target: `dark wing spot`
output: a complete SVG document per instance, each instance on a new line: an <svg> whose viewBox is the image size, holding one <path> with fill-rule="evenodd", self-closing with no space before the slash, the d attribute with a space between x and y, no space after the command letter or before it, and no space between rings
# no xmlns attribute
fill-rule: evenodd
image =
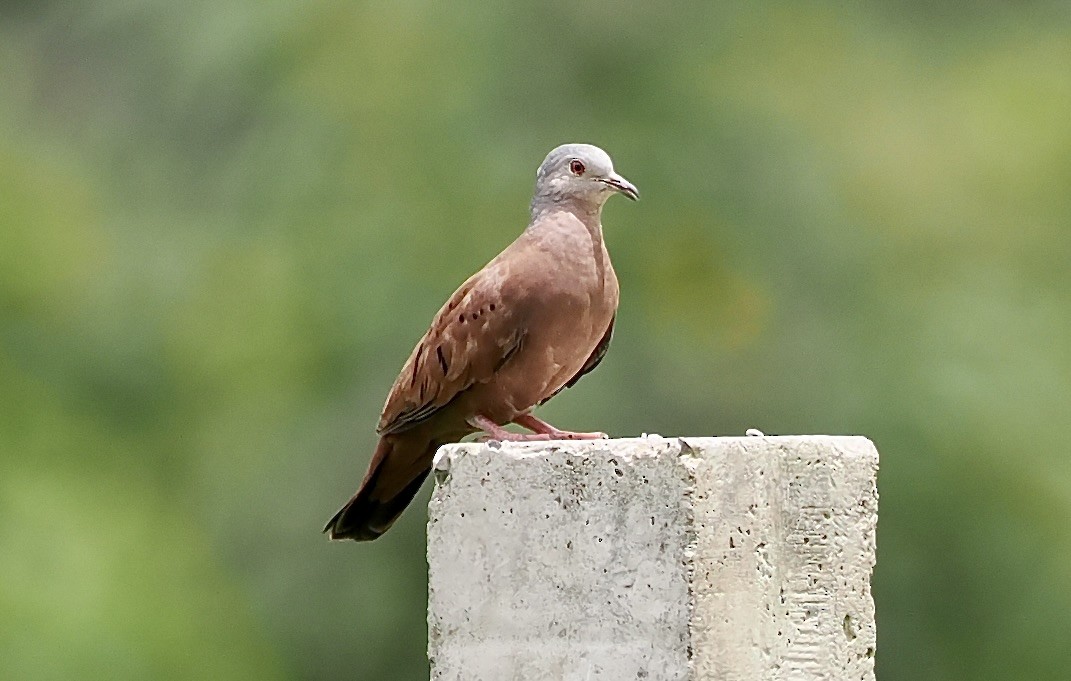
<svg viewBox="0 0 1071 681"><path fill-rule="evenodd" d="M412 387L415 383L416 378L419 372L420 364L425 350L422 342L415 356L411 376L410 387Z"/></svg>
<svg viewBox="0 0 1071 681"><path fill-rule="evenodd" d="M444 376L448 373L448 365L444 356L441 346L437 346L436 351L437 357L443 372Z"/></svg>
<svg viewBox="0 0 1071 681"><path fill-rule="evenodd" d="M496 310L496 304L492 303L491 303L489 307L489 310L493 312L494 311Z"/></svg>
<svg viewBox="0 0 1071 681"><path fill-rule="evenodd" d="M473 320L477 320L479 316L479 313L477 312L473 312L471 315L471 319Z"/></svg>
<svg viewBox="0 0 1071 681"><path fill-rule="evenodd" d="M464 314L460 314L458 318L458 322L462 324L465 322L465 316Z"/></svg>

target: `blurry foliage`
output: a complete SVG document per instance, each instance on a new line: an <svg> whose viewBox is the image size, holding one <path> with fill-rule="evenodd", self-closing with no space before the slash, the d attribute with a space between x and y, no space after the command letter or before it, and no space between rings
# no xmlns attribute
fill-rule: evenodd
<svg viewBox="0 0 1071 681"><path fill-rule="evenodd" d="M425 678L425 570L420 502L375 545L329 545L317 530L358 482L374 442L373 427L394 374L442 299L522 228L535 167L549 148L566 140L600 143L645 194L641 203L610 202L604 221L624 292L615 342L599 371L543 409L551 421L616 433L848 432L869 434L882 450L880 560L874 583L879 616L878 676L893 679L1062 679L1071 665L1071 463L1065 453L1071 433L1071 17L1063 3L680 4L522 3L490 12L483 3L98 2L0 5L0 616L0 676L23 679L416 679Z"/></svg>

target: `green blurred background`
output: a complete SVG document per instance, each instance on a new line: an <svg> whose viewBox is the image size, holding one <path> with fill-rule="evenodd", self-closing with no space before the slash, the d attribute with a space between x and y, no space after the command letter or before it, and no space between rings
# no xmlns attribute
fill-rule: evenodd
<svg viewBox="0 0 1071 681"><path fill-rule="evenodd" d="M601 144L645 196L639 204L612 200L603 219L623 289L616 339L601 368L540 412L565 427L634 434L863 433L881 449L877 670L881 680L1068 679L1071 657L1071 284L1071 10L1062 2L687 3L557 2L489 7L487 3L98 0L84 3L4 2L0 13L0 678L14 679L425 679L424 493L391 533L372 545L329 544L318 530L363 475L383 398L403 360L444 298L523 228L536 165L559 142Z"/></svg>

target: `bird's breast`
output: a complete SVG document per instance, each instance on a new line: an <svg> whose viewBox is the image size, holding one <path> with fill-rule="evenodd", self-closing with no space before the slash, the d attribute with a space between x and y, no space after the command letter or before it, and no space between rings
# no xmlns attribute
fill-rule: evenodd
<svg viewBox="0 0 1071 681"><path fill-rule="evenodd" d="M553 394L580 371L604 335L616 311L618 299L617 279L607 257L599 268L590 258L584 263L545 263L540 276L529 279L528 284L535 288L528 290L522 316L525 334L520 350L499 370L489 387L507 407L501 420L508 420L526 411Z"/></svg>

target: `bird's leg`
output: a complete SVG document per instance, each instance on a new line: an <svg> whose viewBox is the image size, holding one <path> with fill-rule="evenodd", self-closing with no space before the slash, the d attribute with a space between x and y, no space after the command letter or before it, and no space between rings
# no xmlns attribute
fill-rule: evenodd
<svg viewBox="0 0 1071 681"><path fill-rule="evenodd" d="M480 439L486 439L502 441L521 441L548 440L555 439L546 434L528 434L511 432L500 426L491 419L482 415L478 414L469 419L469 424L487 433L486 437Z"/></svg>
<svg viewBox="0 0 1071 681"><path fill-rule="evenodd" d="M531 430L538 434L548 436L552 440L572 440L605 439L609 437L606 433L598 432L578 432L564 431L559 429L529 413L516 417L513 422Z"/></svg>

